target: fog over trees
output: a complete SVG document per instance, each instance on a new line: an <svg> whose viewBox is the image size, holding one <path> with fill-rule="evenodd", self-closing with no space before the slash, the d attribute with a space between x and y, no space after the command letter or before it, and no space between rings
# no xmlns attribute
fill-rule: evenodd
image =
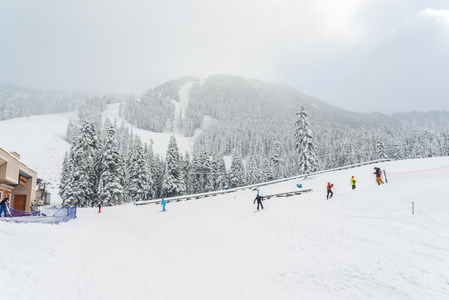
<svg viewBox="0 0 449 300"><path fill-rule="evenodd" d="M402 159L449 155L449 113L445 111L421 112L406 112L387 115L379 113L363 114L346 111L300 93L286 86L228 75L214 75L202 81L193 77L185 77L170 81L146 92L143 96L86 95L57 92L43 92L6 85L0 85L0 120L31 114L54 113L69 111L76 107L79 117L68 124L66 139L73 145L64 162L61 183L61 196L66 203L82 205L110 205L130 201L197 193L261 182L387 157L391 159ZM101 114L108 104L121 100L120 113L124 119L137 127L157 132L178 132L191 137L200 128L202 133L196 136L193 153L179 153L174 136L170 141L165 158L153 153L152 145L144 143L122 124L113 124L108 120L102 121ZM189 82L194 82L189 92L189 101L185 111L176 111L176 105L180 104L179 89ZM225 164L225 157L229 157L230 165Z"/></svg>

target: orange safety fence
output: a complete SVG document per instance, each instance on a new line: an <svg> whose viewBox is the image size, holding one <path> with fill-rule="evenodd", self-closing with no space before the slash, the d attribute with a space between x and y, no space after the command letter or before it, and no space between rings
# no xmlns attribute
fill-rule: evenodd
<svg viewBox="0 0 449 300"><path fill-rule="evenodd" d="M393 175L408 174L419 173L433 171L446 168L449 168L449 164L448 166L446 166L430 169L416 171L402 172L385 172L389 175Z"/></svg>

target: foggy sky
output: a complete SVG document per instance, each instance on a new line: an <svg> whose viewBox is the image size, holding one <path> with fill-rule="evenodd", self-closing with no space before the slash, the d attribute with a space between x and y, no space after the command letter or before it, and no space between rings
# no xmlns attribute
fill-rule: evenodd
<svg viewBox="0 0 449 300"><path fill-rule="evenodd" d="M133 93L138 95L168 80L188 75L204 78L210 75L225 73L289 85L301 92L348 110L366 112L378 111L386 113L415 110L449 110L449 1L360 0L290 0L236 0L223 1L205 0L176 1L170 0L68 0L40 1L0 0L0 82L44 89Z"/></svg>

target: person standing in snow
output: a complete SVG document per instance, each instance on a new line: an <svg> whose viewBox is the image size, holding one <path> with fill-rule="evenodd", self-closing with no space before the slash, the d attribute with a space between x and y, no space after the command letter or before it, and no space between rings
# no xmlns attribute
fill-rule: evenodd
<svg viewBox="0 0 449 300"><path fill-rule="evenodd" d="M263 197L259 195L257 195L253 203L254 205L257 200L257 210L259 210L259 205L263 210L264 208L262 203Z"/></svg>
<svg viewBox="0 0 449 300"><path fill-rule="evenodd" d="M101 203L98 204L99 209L98 213L101 213Z"/></svg>
<svg viewBox="0 0 449 300"><path fill-rule="evenodd" d="M9 198L7 197L6 196L2 202L1 200L0 207L0 217L2 217L4 211L4 217L6 217L7 216L6 207L8 204Z"/></svg>
<svg viewBox="0 0 449 300"><path fill-rule="evenodd" d="M382 184L384 183L381 178L381 172L380 168L376 167L374 168L375 172L373 174L377 175L376 176L376 181L378 185Z"/></svg>
<svg viewBox="0 0 449 300"><path fill-rule="evenodd" d="M162 199L161 203L162 207L162 211L166 211L165 207L167 202L166 201L165 199Z"/></svg>
<svg viewBox="0 0 449 300"><path fill-rule="evenodd" d="M355 176L352 176L351 181L352 189L356 189L356 181L354 177Z"/></svg>
<svg viewBox="0 0 449 300"><path fill-rule="evenodd" d="M327 187L327 201L330 197L331 199L333 195L333 190L332 192L333 183L332 185L329 181Z"/></svg>

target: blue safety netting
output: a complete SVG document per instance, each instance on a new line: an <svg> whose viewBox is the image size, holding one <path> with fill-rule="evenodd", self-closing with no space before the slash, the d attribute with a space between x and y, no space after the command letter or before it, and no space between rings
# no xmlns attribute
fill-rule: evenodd
<svg viewBox="0 0 449 300"><path fill-rule="evenodd" d="M72 207L58 207L54 206L52 207L45 207L38 211L22 211L18 210L8 207L7 212L7 216L0 218L1 221L5 221L19 223L36 223L57 224L61 222L67 222L72 219L76 219L76 206Z"/></svg>

